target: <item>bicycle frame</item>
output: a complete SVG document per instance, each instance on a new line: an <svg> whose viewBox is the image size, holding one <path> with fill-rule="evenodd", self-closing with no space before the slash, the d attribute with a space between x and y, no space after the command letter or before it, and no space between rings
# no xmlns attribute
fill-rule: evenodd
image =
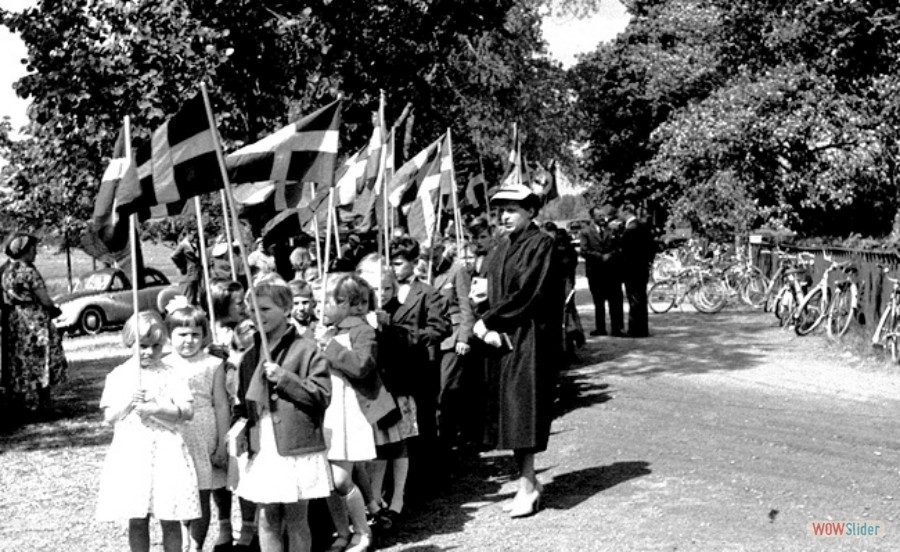
<svg viewBox="0 0 900 552"><path fill-rule="evenodd" d="M808 291L794 311L791 318L797 335L806 335L816 329L828 314L832 293L829 283L829 276L833 270L849 265L851 261L835 262L830 255L825 254L824 259L829 263L819 281ZM814 315L814 319L810 319L810 315ZM814 304L818 300L818 305Z"/></svg>

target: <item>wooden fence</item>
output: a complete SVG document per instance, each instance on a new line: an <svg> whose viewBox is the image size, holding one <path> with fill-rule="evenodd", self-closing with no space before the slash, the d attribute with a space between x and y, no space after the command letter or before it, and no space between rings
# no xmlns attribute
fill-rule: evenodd
<svg viewBox="0 0 900 552"><path fill-rule="evenodd" d="M782 245L781 249L787 252L805 251L815 255L814 265L810 268L813 285L818 282L829 263L824 258L826 254L838 261L852 260L859 271L858 276L860 311L862 315L856 323L861 325L864 334L869 337L873 334L883 309L889 302L892 285L887 276L900 277L900 257L896 253L834 247L799 247ZM754 245L752 252L756 265L771 277L777 269L778 260L772 255L762 253L763 249L771 251L772 246L764 245ZM836 270L831 273L829 285L845 277L842 271ZM886 275L880 265L891 267L891 272Z"/></svg>

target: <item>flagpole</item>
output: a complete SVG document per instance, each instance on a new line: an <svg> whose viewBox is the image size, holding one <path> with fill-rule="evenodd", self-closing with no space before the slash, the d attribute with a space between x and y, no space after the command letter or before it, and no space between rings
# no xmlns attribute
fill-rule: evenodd
<svg viewBox="0 0 900 552"><path fill-rule="evenodd" d="M204 280L204 285L207 301L207 309L211 331L211 335L215 336L216 332L212 331L215 327L215 319L210 281L210 276L206 242L205 231L202 216L202 209L199 195L193 197L199 241L201 263Z"/></svg>
<svg viewBox="0 0 900 552"><path fill-rule="evenodd" d="M334 226L335 243L336 253L336 258L340 258L341 245L340 241L339 232L340 227L338 217L337 205L332 204L332 209L334 210L334 214L332 218Z"/></svg>
<svg viewBox="0 0 900 552"><path fill-rule="evenodd" d="M312 222L316 251L316 257L317 271L320 278L324 273L322 265L323 260L320 240L318 219L315 211L313 211ZM316 185L313 181L309 183L310 193L310 204L316 196Z"/></svg>
<svg viewBox="0 0 900 552"><path fill-rule="evenodd" d="M224 219L224 224L227 243L228 241L228 256L231 274L233 280L238 282L237 269L234 257L233 245L234 241L228 214L228 203L227 196L224 190L220 190L220 195L222 206L222 211Z"/></svg>
<svg viewBox="0 0 900 552"><path fill-rule="evenodd" d="M434 223L431 234L431 240L428 267L428 276L427 280L429 285L432 285L433 279L435 253L437 246L438 236L440 233L443 204L443 195L441 192L441 186L439 181L437 192L438 190L438 199ZM440 160L441 151L438 149L438 156Z"/></svg>
<svg viewBox="0 0 900 552"><path fill-rule="evenodd" d="M234 201L233 194L218 133L205 82L201 82L200 86L206 112L209 122L215 150L225 191L228 196L228 205L233 224L238 225L238 217ZM262 319L255 290L251 281L248 285L249 296L256 320L261 323ZM257 332L260 338L264 357L267 362L272 361L268 340L263 330L260 326ZM245 274L250 275L247 251L242 239L237 241Z"/></svg>
<svg viewBox="0 0 900 552"><path fill-rule="evenodd" d="M322 290L321 303L324 307L326 301L327 293L327 283L329 271L331 242L331 218L333 215L333 208L334 189L332 186L329 190L328 207L326 218L326 240L325 247L324 270L322 278Z"/></svg>
<svg viewBox="0 0 900 552"><path fill-rule="evenodd" d="M485 176L483 162L483 156L479 151L479 163L482 176L484 180L483 186L483 190L485 198L485 213L488 217L488 224L491 222L489 197L488 192L488 183Z"/></svg>
<svg viewBox="0 0 900 552"><path fill-rule="evenodd" d="M140 358L140 323L138 315L139 311L138 278L137 255L137 214L133 213L129 215L129 239L131 262L132 303L134 318L134 325L135 337L133 345L133 353L135 358L137 369L137 378L138 388L141 388L142 380ZM123 120L126 162L126 166L130 166L132 159L130 116L126 115Z"/></svg>
<svg viewBox="0 0 900 552"><path fill-rule="evenodd" d="M379 171L376 177L375 190L380 190L382 198L382 221L379 229L382 239L378 240L380 257L378 282L380 288L376 295L377 305L380 310L383 305L382 296L384 285L383 280L384 272L389 265L389 249L390 231L388 219L388 202L386 166L387 157L388 137L385 118L386 95L383 88L380 93L379 107L377 121L381 135L381 146L379 152ZM391 136L394 134L392 129Z"/></svg>
<svg viewBox="0 0 900 552"><path fill-rule="evenodd" d="M388 187L389 182L385 182L383 192L385 196L385 215L387 219L386 225L387 239L388 244L390 241L390 236L392 235L394 228L394 221L393 210L389 204L387 196L388 192ZM390 136L390 146L392 153L396 158L395 152L396 142L393 129ZM389 248L386 247L386 253L389 261Z"/></svg>
<svg viewBox="0 0 900 552"><path fill-rule="evenodd" d="M455 175L455 166L452 155L452 136L451 129L447 128L447 139L448 147L451 163L450 172L452 197L451 197L455 228L455 238L457 255L461 257L462 251L461 251L462 225L458 199L458 193Z"/></svg>

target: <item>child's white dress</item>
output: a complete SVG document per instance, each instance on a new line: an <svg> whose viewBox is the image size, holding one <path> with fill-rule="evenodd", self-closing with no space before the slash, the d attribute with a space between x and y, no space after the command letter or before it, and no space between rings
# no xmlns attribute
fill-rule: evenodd
<svg viewBox="0 0 900 552"><path fill-rule="evenodd" d="M355 391L346 377L336 370L331 370L332 395L331 401L325 412L323 425L329 460L358 462L376 459L375 440L372 427L362 411ZM348 334L339 334L333 339L348 349L352 348Z"/></svg>
<svg viewBox="0 0 900 552"><path fill-rule="evenodd" d="M331 401L326 411L323 424L326 443L328 447L328 460L349 461L355 462L371 460L376 457L375 442L372 425L368 422L360 407L356 393L344 375L332 371L331 376L332 393Z"/></svg>
<svg viewBox="0 0 900 552"><path fill-rule="evenodd" d="M211 355L202 350L192 357L185 358L173 353L163 358L163 363L171 367L175 375L186 380L193 397L193 418L179 425L195 466L199 490L205 490L224 488L226 481L226 470L213 466L211 459L218 443L217 423L213 399L213 385L216 372L223 363L222 359Z"/></svg>
<svg viewBox="0 0 900 552"><path fill-rule="evenodd" d="M114 424L114 435L101 472L96 516L101 522L145 517L149 514L160 520L189 520L199 518L201 514L195 470L189 451L180 432L175 427L167 427L151 419L143 420L133 411ZM146 390L146 398L164 401L172 399L181 404L190 403L192 399L187 383L159 361L148 367L140 369L140 385L136 360L132 359L108 373L100 403L101 408L127 403L139 386Z"/></svg>
<svg viewBox="0 0 900 552"><path fill-rule="evenodd" d="M324 451L288 456L283 456L278 452L272 417L268 411L264 411L258 422L259 428L259 451L250 459L245 471L240 477L236 492L242 498L261 504L283 503L285 504L329 496L333 488L331 467Z"/></svg>

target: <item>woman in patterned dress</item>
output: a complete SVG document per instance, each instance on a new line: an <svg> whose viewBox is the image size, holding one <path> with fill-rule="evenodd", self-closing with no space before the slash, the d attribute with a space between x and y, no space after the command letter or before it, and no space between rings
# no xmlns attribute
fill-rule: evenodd
<svg viewBox="0 0 900 552"><path fill-rule="evenodd" d="M63 382L67 379L67 364L62 345L62 340L52 320L60 312L48 294L43 278L34 265L37 252L37 238L28 234L18 234L7 244L6 253L10 259L0 281L8 311L9 351L5 353L9 362L8 387L16 406L37 406L38 411L45 412L51 407L51 387Z"/></svg>

